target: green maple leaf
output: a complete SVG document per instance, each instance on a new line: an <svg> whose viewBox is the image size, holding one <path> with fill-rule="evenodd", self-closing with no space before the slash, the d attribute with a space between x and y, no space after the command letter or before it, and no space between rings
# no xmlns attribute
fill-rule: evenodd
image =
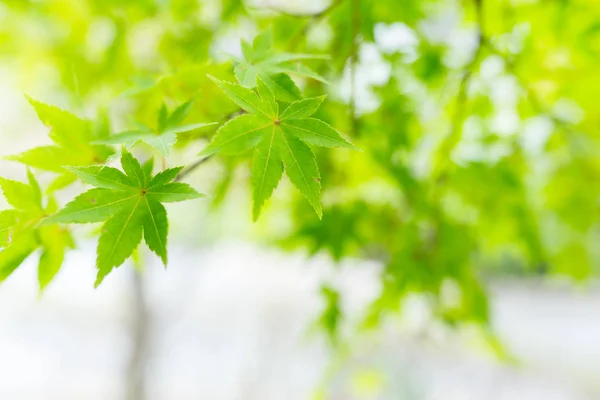
<svg viewBox="0 0 600 400"><path fill-rule="evenodd" d="M239 106L249 113L239 116L223 125L217 132L212 141L201 154L206 155L217 153L232 155L254 148L252 173L253 198L254 202L253 213L254 220L258 219L263 203L271 196L281 177L284 170L291 181L307 199L319 217L323 216L320 198L320 176L315 157L307 144L325 147L340 147L356 149L356 147L341 136L334 128L322 121L311 117L321 105L325 97L309 98L294 102L281 112L272 91L262 79L258 78L257 93L239 85L210 78Z"/></svg>
<svg viewBox="0 0 600 400"><path fill-rule="evenodd" d="M141 142L142 142L155 149L163 156L167 156L171 148L177 141L177 134L183 133L202 128L215 125L217 123L197 123L180 125L187 116L193 104L193 100L189 100L178 107L169 115L165 104L159 111L156 128L152 128L144 126L140 129L118 133L98 142L104 144L119 144L124 146L130 148Z"/></svg>
<svg viewBox="0 0 600 400"><path fill-rule="evenodd" d="M97 260L96 265L98 270L96 286L100 284L106 275L114 268L122 265L138 246L143 236L148 247L161 258L166 267L167 261L167 240L168 226L167 213L162 203L182 201L202 197L193 188L184 183L172 182L183 168L170 168L151 177L151 164L145 164L143 168L128 151L122 150L121 163L124 173L117 169L109 167L73 167L69 169L83 181L96 187L80 195L55 214L45 220L43 224L64 223L89 223L106 221L102 228L97 251Z"/></svg>
<svg viewBox="0 0 600 400"><path fill-rule="evenodd" d="M43 103L27 97L29 103L33 106L39 118L47 127L51 128L49 135L54 144L46 146L37 147L20 154L7 157L8 160L17 161L35 168L56 172L62 175L51 185L51 189L59 189L75 181L75 176L70 173L66 173L62 167L66 165L78 166L104 163L114 152L110 147L93 143L103 137L104 132L95 130L92 122L80 118L75 115L54 106Z"/></svg>
<svg viewBox="0 0 600 400"><path fill-rule="evenodd" d="M66 249L73 246L72 238L67 230L57 226L41 226L39 222L48 214L55 212L57 206L51 198L44 206L42 194L38 183L32 173L28 172L28 184L21 182L0 178L0 187L9 204L15 208L0 212L0 261L0 282L12 274L36 249L41 249L41 254L38 265L38 278L41 291L50 283L62 265Z"/></svg>
<svg viewBox="0 0 600 400"><path fill-rule="evenodd" d="M268 29L256 37L252 44L242 40L242 51L245 59L233 58L236 64L234 71L240 84L248 88L256 87L258 77L264 81L272 90L276 98L282 101L291 102L296 101L302 98L300 91L290 78L289 74L317 80L325 83L326 79L299 62L303 60L318 59L327 59L328 57L323 55L291 53L278 51L273 48L273 41L272 30Z"/></svg>
<svg viewBox="0 0 600 400"><path fill-rule="evenodd" d="M0 212L0 248L6 247L12 242L13 238L13 227L17 225L19 217L19 212L16 210L6 210Z"/></svg>

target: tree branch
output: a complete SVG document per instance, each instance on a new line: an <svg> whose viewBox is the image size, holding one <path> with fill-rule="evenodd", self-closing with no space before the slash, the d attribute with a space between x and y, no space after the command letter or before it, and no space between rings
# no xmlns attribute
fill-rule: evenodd
<svg viewBox="0 0 600 400"><path fill-rule="evenodd" d="M178 182L182 180L193 172L199 167L210 160L214 155L210 155L197 161L190 165L180 172L178 176L175 178L175 182ZM240 109L231 113L225 117L224 122L226 122L240 115L245 113L245 110Z"/></svg>
<svg viewBox="0 0 600 400"><path fill-rule="evenodd" d="M129 400L142 400L146 399L145 386L145 379L147 363L147 358L149 346L150 312L147 304L146 289L142 271L133 270L133 316L131 328L132 340L133 345L127 372L126 397Z"/></svg>
<svg viewBox="0 0 600 400"><path fill-rule="evenodd" d="M356 81L359 45L359 40L361 23L360 6L360 0L352 0L352 14L352 44L350 54L350 64L349 68L350 72L350 97L349 110L351 136L354 137L358 136L359 130L359 124L357 115L356 98L357 93Z"/></svg>
<svg viewBox="0 0 600 400"><path fill-rule="evenodd" d="M212 155L201 159L190 165L181 171L174 181L179 182L196 170L199 167L210 160L213 156Z"/></svg>
<svg viewBox="0 0 600 400"><path fill-rule="evenodd" d="M468 87L487 41L484 34L483 0L473 0L475 7L477 26L477 41L476 46L470 61L463 70L456 99L456 108L452 118L451 127L449 135L442 143L439 150L439 155L435 181L441 179L444 171L449 161L450 154L454 148L460 141L462 134L461 124L464 118L465 110L468 97L467 93Z"/></svg>

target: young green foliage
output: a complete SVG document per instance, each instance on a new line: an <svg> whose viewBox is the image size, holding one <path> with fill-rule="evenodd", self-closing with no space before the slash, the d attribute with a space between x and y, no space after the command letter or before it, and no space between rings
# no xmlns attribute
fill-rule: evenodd
<svg viewBox="0 0 600 400"><path fill-rule="evenodd" d="M120 119L146 120L147 110L163 98L188 99L200 92L203 97L190 112L190 121L227 120L234 110L205 77L209 73L225 80L231 66L210 58L216 44L227 43L233 31L244 34L249 26L273 25L275 34L264 32L251 43L242 42L242 56L234 61L236 79L247 89L254 89L261 78L279 101L289 103L303 99L292 78L299 77L312 97L325 93L322 75L338 83L344 98L332 101L318 115L352 131L367 155L348 154L343 159L330 152L319 153L322 190L328 199L322 222L315 219L301 195L289 203L285 211L295 217L287 225L294 236L283 242L309 246L311 252L329 251L336 261L349 257L385 260L379 290L368 313L369 326L399 308L404 298L418 291L433 299L431 312L453 325L461 321L488 326L487 306L476 268L495 268L508 273L566 273L579 280L594 273L600 195L597 129L597 67L600 1L495 2L471 1L457 3L462 25L472 26L473 47L449 64L446 57L453 45L421 33L422 24L432 19L430 2L402 0L358 1L330 0L314 13L293 14L298 10L264 2L268 10L244 0L200 1L120 1L71 0L78 8L40 6L51 2L3 1L0 53L12 61L6 66L12 78L43 84L43 90L58 89L62 97L78 101L84 108L107 108ZM7 196L19 199L19 208L0 212L1 265L17 265L42 244L55 250L60 224L39 226L38 194L9 187ZM104 165L69 136L89 132L89 123L34 103L42 120L52 127L53 145L30 151L20 161L61 174L51 188L67 185L77 177L61 165ZM282 131L274 122L257 137L250 133L239 138L242 147L254 148L255 215L276 185L286 165L280 152ZM160 134L171 119L163 106L156 125L109 140L129 146L144 140L165 154L177 138L180 146L190 144L182 135ZM282 103L262 104L264 92L236 99L254 110L221 128L220 136L264 125L262 112L284 114ZM334 336L341 326L340 309L344 299L333 289L324 291L323 326ZM237 168L246 166L242 157L227 158L214 203L230 194ZM89 46L98 22L108 16L116 23L107 45ZM494 88L508 80L514 87L508 103L488 90L470 90L475 83ZM145 37L145 52L137 52L138 33L159 22L164 26ZM205 18L189 18L204 12L202 3L219 3L208 24ZM99 212L104 222L122 210L118 204ZM43 265L58 265L60 251L45 253ZM571 62L555 62L539 62L567 50ZM91 145L108 137L108 122L99 133L93 131ZM457 284L459 296L446 305L446 291ZM312 183L314 161L300 163ZM407 40L400 44L388 39L397 36L398 22ZM127 189L96 176L101 185L117 186L116 195ZM55 269L45 266L39 280L45 282ZM512 17L495 23L488 18L508 12ZM316 50L330 58L326 62L310 60L324 57L305 54ZM53 40L42 40L31 32L42 32ZM116 93L127 94L127 109ZM141 167L147 177L151 174L152 164ZM10 137L1 132L0 148ZM123 84L128 81L135 85L128 90ZM311 144L294 134L301 144ZM43 214L52 214L47 204Z"/></svg>
<svg viewBox="0 0 600 400"><path fill-rule="evenodd" d="M44 206L41 190L39 185L33 174L29 171L27 184L21 182L0 178L0 187L6 199L13 209L0 212L0 282L12 274L37 248L42 250L38 265L38 279L41 291L48 285L62 266L66 249L74 246L69 231L57 226L40 226L39 222L49 213L55 212L56 206L52 199Z"/></svg>
<svg viewBox="0 0 600 400"><path fill-rule="evenodd" d="M46 146L37 147L17 155L7 157L7 159L20 162L35 168L60 173L59 178L50 186L50 190L65 187L76 179L74 175L65 171L62 167L66 165L78 166L103 163L114 153L110 147L94 143L106 135L106 130L96 130L91 122L80 118L75 115L54 106L43 103L28 97L26 97L35 110L39 118L47 127L51 128L49 135L54 144Z"/></svg>
<svg viewBox="0 0 600 400"><path fill-rule="evenodd" d="M163 104L158 114L156 128L144 127L141 129L118 133L98 142L104 144L119 144L130 148L141 142L143 142L157 151L164 157L168 156L171 148L177 141L177 134L183 133L206 127L215 125L217 123L197 123L180 125L188 115L193 104L193 99L182 104L169 114L167 107Z"/></svg>
<svg viewBox="0 0 600 400"><path fill-rule="evenodd" d="M109 167L72 167L68 169L74 173L84 182L97 187L80 195L68 204L56 214L46 219L43 224L66 223L89 223L106 221L102 228L97 249L97 287L112 269L123 264L139 245L143 236L148 247L159 256L166 267L167 261L167 243L168 223L166 211L162 203L182 201L202 197L193 188L184 183L173 182L182 168L167 169L152 177L151 170L152 166L150 162L143 166L124 148L121 158L121 163L124 173L117 169Z"/></svg>
<svg viewBox="0 0 600 400"><path fill-rule="evenodd" d="M257 77L257 93L237 84L211 79L225 92L230 99L248 113L237 117L223 125L217 132L212 141L201 154L206 155L217 153L228 155L239 154L254 147L254 155L252 173L253 201L253 218L257 219L265 201L270 198L282 175L284 170L291 181L306 198L321 219L322 209L320 199L320 175L315 157L307 144L324 147L356 148L329 125L322 121L311 117L317 110L325 97L310 98L296 101L281 111L271 88L261 79Z"/></svg>
<svg viewBox="0 0 600 400"><path fill-rule="evenodd" d="M268 84L277 99L283 101L292 102L302 98L300 91L291 79L288 74L317 80L324 83L326 79L299 62L304 60L328 58L322 55L290 53L277 51L273 47L273 37L272 30L268 29L256 37L252 44L242 40L242 51L244 56L243 60L234 58L237 64L234 70L236 77L240 84L248 88L256 87L258 77Z"/></svg>

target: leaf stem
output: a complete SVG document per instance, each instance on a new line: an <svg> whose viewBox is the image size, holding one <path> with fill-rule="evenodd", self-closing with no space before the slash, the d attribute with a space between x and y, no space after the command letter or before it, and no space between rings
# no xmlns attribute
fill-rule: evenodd
<svg viewBox="0 0 600 400"><path fill-rule="evenodd" d="M212 155L203 158L198 160L194 163L185 168L175 179L174 182L179 182L196 170L199 167L210 160L214 156ZM240 115L245 113L245 111L241 109L233 112L226 116L225 121L228 121Z"/></svg>
<svg viewBox="0 0 600 400"><path fill-rule="evenodd" d="M190 165L183 170L182 171L174 180L175 182L179 182L196 170L199 167L211 159L213 157L212 155L201 159Z"/></svg>

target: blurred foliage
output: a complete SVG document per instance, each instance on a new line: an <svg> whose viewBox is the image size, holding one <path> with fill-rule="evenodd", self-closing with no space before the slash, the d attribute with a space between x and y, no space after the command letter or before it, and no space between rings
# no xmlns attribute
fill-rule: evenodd
<svg viewBox="0 0 600 400"><path fill-rule="evenodd" d="M316 116L349 137L363 152L314 149L319 168L324 217L320 221L299 192L292 191L289 232L273 240L287 248L306 248L312 253L327 252L337 261L350 257L381 261L381 290L365 316L364 326L377 326L383 317L398 310L407 294L424 293L431 298L435 314L451 324L469 322L487 325L489 314L482 273L559 274L582 280L597 272L598 203L600 192L598 150L600 115L595 112L600 83L596 73L600 50L600 3L594 0L419 0L331 0L316 11L306 12L299 1L246 2L241 0L36 0L5 0L0 3L0 57L16 69L25 86L60 93L61 105L97 122L110 115L110 132L138 130L140 126L155 126L165 112L185 103L185 125L228 121L240 111L207 75L253 88L260 76L283 102L329 94ZM235 170L249 170L248 157L213 157L210 162L223 165L213 187L215 214L233 186L249 184L235 179ZM326 287L322 324L334 337L343 317L344 299L331 287ZM212 137L215 129L177 131L177 148ZM258 32L273 30L273 43L251 42ZM0 235L6 235L5 221L0 219ZM39 163L27 162L34 168L49 169Z"/></svg>

